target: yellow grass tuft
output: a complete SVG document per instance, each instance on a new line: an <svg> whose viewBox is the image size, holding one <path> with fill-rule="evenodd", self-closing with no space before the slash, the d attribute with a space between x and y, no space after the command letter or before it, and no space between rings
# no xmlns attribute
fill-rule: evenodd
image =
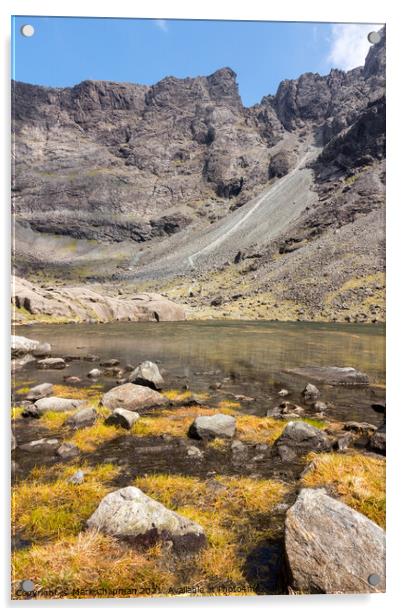
<svg viewBox="0 0 402 616"><path fill-rule="evenodd" d="M307 461L312 463L311 468L302 479L302 486L307 487L319 487L324 486L335 492L343 502L366 516L381 526L385 528L386 502L385 496L386 490L385 478L386 468L385 460L358 453L345 454L333 453L324 453L320 454L312 453L307 456Z"/></svg>
<svg viewBox="0 0 402 616"><path fill-rule="evenodd" d="M90 426L80 429L75 432L68 442L72 443L78 447L82 452L91 452L96 450L98 446L125 434L125 431L119 427L111 425L104 425L102 418Z"/></svg>
<svg viewBox="0 0 402 616"><path fill-rule="evenodd" d="M117 473L114 468L109 465L105 467L96 467L90 471L86 469L85 482L79 485L71 484L68 480L79 467L72 467L63 469L59 466L52 469L35 469L28 480L19 483L13 488L12 499L12 526L14 534L18 534L32 541L37 541L54 539L77 533L84 527L85 522L97 507L100 501L110 489L105 483ZM57 477L53 481L48 479L52 475Z"/></svg>
<svg viewBox="0 0 402 616"><path fill-rule="evenodd" d="M51 591L52 597L79 598L110 596L141 596L153 593L167 593L176 580L174 574L160 566L160 557L156 558L156 553L154 549L149 553L140 553L111 537L107 537L92 530L80 533L75 537L65 537L54 542L50 550L48 545L35 545L29 549L13 553L13 579L16 590L21 580L30 578L38 588L38 598L41 598L41 591ZM120 589L129 589L128 594L124 593Z"/></svg>
<svg viewBox="0 0 402 616"><path fill-rule="evenodd" d="M46 411L40 418L38 423L42 426L50 430L57 430L61 428L67 419L68 417L72 415L71 411L58 412L54 411Z"/></svg>

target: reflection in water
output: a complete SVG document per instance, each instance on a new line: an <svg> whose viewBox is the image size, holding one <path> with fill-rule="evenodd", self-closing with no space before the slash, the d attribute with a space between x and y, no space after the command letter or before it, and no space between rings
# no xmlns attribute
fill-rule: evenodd
<svg viewBox="0 0 402 616"><path fill-rule="evenodd" d="M19 327L17 334L52 343L53 355L84 354L92 353L104 358L118 358L123 365L129 363L135 365L146 359L158 362L166 371L165 379L168 387L180 387L185 383L195 391L205 391L219 381L221 395L243 394L257 399L246 411L262 414L277 401L278 388L283 386L298 394L305 383L302 378L283 373L285 369L309 365L323 366L327 365L352 366L368 374L371 384L384 387L385 377L385 339L383 326L375 325L225 321L203 321L205 322L128 323L60 325L36 325ZM334 404L333 416L348 419L358 419L378 423L379 418L370 408L371 401L382 394L370 388L345 388L320 386L324 399ZM85 375L95 365L83 362L71 362L70 367L61 374L56 371L43 372L43 380L60 381L65 374ZM37 371L27 370L24 378L38 379ZM106 389L113 385L112 381L105 384Z"/></svg>

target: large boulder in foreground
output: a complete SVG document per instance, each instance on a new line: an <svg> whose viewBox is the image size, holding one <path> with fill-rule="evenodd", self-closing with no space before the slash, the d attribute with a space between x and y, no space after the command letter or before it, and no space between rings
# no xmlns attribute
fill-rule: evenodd
<svg viewBox="0 0 402 616"><path fill-rule="evenodd" d="M196 418L189 428L189 437L201 440L207 440L217 438L231 438L234 436L236 428L236 421L234 417L222 414L218 414L211 416L201 416Z"/></svg>
<svg viewBox="0 0 402 616"><path fill-rule="evenodd" d="M156 391L148 387L143 386L130 383L128 383L115 387L102 396L102 404L106 407L111 410L118 408L123 408L130 411L140 411L168 404L169 400Z"/></svg>
<svg viewBox="0 0 402 616"><path fill-rule="evenodd" d="M331 447L331 441L325 432L303 421L292 421L287 424L282 434L275 442L275 447L282 461L291 461L301 454L311 451L328 451Z"/></svg>
<svg viewBox="0 0 402 616"><path fill-rule="evenodd" d="M357 370L352 367L341 367L329 366L325 367L311 366L301 367L285 370L289 373L305 377L312 380L332 385L366 385L369 383L369 379L368 375Z"/></svg>
<svg viewBox="0 0 402 616"><path fill-rule="evenodd" d="M143 545L148 546L160 541L172 541L174 548L178 551L196 551L206 545L206 538L203 528L196 523L168 509L160 503L144 494L141 490L133 486L129 486L110 493L104 497L95 511L87 522L87 527L96 529L102 533L128 541L135 545Z"/></svg>
<svg viewBox="0 0 402 616"><path fill-rule="evenodd" d="M371 520L337 500L330 497L321 489L302 489L294 505L287 511L285 525L285 548L292 588L305 593L358 593L385 592L385 532Z"/></svg>
<svg viewBox="0 0 402 616"><path fill-rule="evenodd" d="M133 383L149 387L156 390L160 390L164 384L164 380L159 370L158 366L154 363L148 360L143 362L138 366L135 369L129 376L129 381Z"/></svg>

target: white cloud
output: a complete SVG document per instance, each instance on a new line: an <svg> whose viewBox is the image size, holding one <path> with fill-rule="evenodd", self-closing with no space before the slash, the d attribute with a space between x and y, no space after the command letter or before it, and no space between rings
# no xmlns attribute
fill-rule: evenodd
<svg viewBox="0 0 402 616"><path fill-rule="evenodd" d="M327 60L332 67L347 70L363 65L370 46L367 36L370 32L379 30L381 25L353 24L337 24L332 26L330 41L330 49Z"/></svg>
<svg viewBox="0 0 402 616"><path fill-rule="evenodd" d="M158 19L153 21L156 27L164 32L167 32L168 30L168 25L167 20L163 19Z"/></svg>

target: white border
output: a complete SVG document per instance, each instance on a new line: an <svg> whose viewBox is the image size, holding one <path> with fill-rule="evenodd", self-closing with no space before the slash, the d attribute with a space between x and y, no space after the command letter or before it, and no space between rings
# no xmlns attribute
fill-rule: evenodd
<svg viewBox="0 0 402 616"><path fill-rule="evenodd" d="M6 610L15 608L25 610L62 607L68 610L83 610L92 613L99 609L119 609L142 612L163 608L166 614L184 610L200 613L206 609L213 611L228 609L238 614L246 608L252 609L255 614L263 614L274 610L285 616L290 613L327 615L338 614L340 610L378 616L379 610L392 614L394 605L400 604L402 581L400 516L400 484L401 424L402 409L400 387L402 362L400 358L402 299L398 283L401 279L401 262L399 248L402 238L401 168L402 126L400 106L401 100L400 86L402 74L399 60L402 56L401 44L402 26L396 0L338 0L331 2L307 0L290 0L286 2L264 3L260 0L250 0L237 4L229 0L204 0L198 4L176 0L149 0L143 3L118 0L108 3L72 0L3 0L0 6L2 76L1 85L1 126L5 128L0 155L1 184L3 195L0 211L2 304L1 308L2 364L0 390L3 400L1 407L3 424L1 432L3 439L1 450L3 467L3 503L9 502L8 460L9 456L8 410L9 404L8 368L9 302L9 250L10 246L9 191L10 150L9 129L9 73L10 14L35 15L177 18L208 19L260 19L270 20L387 23L387 152L388 156L387 203L387 335L388 467L388 509L387 546L388 552L387 591L386 595L358 596L311 596L191 599L104 600L29 602L10 602L8 598L9 590L8 550L2 550L3 556L0 575L3 604ZM9 541L8 508L2 505L1 531L7 547Z"/></svg>

